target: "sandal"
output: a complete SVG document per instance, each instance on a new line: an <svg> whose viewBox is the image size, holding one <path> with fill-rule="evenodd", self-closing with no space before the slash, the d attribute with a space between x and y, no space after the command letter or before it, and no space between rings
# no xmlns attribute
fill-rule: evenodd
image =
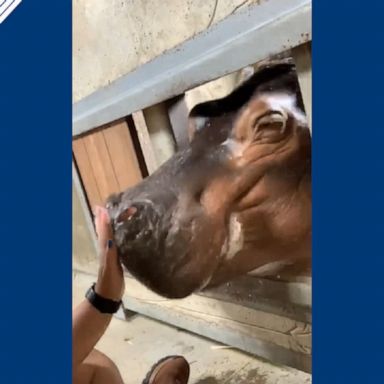
<svg viewBox="0 0 384 384"><path fill-rule="evenodd" d="M158 361L151 369L146 376L142 383L143 384L187 384L188 382L190 370L189 365L185 358L181 356L167 356Z"/></svg>

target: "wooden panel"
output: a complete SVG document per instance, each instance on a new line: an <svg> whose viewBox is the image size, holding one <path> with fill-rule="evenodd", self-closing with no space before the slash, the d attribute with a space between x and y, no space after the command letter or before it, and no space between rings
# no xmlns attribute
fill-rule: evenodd
<svg viewBox="0 0 384 384"><path fill-rule="evenodd" d="M154 151L144 116L142 111L139 111L132 114L132 117L137 134L143 154L147 169L149 174L153 173L158 168L158 164L155 156Z"/></svg>
<svg viewBox="0 0 384 384"><path fill-rule="evenodd" d="M133 186L142 180L139 164L135 152L131 136L126 122L123 121L111 127L102 131L106 144L110 158L118 184L119 192Z"/></svg>
<svg viewBox="0 0 384 384"><path fill-rule="evenodd" d="M103 205L105 201L111 194L120 192L132 186L141 181L142 177L139 165L127 124L123 119L98 131L77 139L73 140L73 152L90 206Z"/></svg>
<svg viewBox="0 0 384 384"><path fill-rule="evenodd" d="M95 176L87 151L84 140L80 138L73 141L72 147L77 166L82 180L83 185L87 195L89 203L92 206L99 204L101 204L102 200L98 187Z"/></svg>
<svg viewBox="0 0 384 384"><path fill-rule="evenodd" d="M102 201L104 202L107 197L111 194L119 191L119 187L108 150L105 141L103 133L99 131L86 136L83 138L96 180Z"/></svg>

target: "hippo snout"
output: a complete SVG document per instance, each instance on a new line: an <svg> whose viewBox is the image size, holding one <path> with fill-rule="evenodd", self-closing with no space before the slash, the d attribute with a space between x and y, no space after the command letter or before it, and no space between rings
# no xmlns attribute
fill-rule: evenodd
<svg viewBox="0 0 384 384"><path fill-rule="evenodd" d="M170 209L151 200L134 200L125 196L108 205L113 229L115 242L121 262L128 271L141 282L160 295L171 298L177 298L186 297L201 286L201 279L205 279L205 274L199 273L199 265L196 271L193 260L190 256L191 249L190 245L191 237L189 224L179 222L184 216L180 217L176 204Z"/></svg>

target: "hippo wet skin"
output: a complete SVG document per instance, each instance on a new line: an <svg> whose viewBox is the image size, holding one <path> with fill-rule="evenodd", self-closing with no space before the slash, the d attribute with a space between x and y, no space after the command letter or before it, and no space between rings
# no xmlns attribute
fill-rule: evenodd
<svg viewBox="0 0 384 384"><path fill-rule="evenodd" d="M132 275L155 292L168 298L181 298L206 287L220 284L240 275L274 264L288 265L311 259L311 137L304 114L294 67L291 63L280 63L262 68L225 98L199 104L192 109L189 116L190 145L177 153L154 173L135 187L108 199L107 206L113 226L115 241L122 263Z"/></svg>

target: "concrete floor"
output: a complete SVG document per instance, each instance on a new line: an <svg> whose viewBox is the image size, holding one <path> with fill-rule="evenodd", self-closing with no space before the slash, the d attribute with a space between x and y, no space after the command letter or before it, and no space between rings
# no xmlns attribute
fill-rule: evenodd
<svg viewBox="0 0 384 384"><path fill-rule="evenodd" d="M111 358L117 365L120 370L126 384L140 384L152 365L161 358L168 355L181 354L188 360L191 366L190 384L298 384L311 383L311 375L289 368L276 366L228 347L220 345L214 342L175 328L135 314L126 320L113 319L109 328L96 347ZM83 299L84 289L74 277L73 292L73 305L77 304Z"/></svg>

